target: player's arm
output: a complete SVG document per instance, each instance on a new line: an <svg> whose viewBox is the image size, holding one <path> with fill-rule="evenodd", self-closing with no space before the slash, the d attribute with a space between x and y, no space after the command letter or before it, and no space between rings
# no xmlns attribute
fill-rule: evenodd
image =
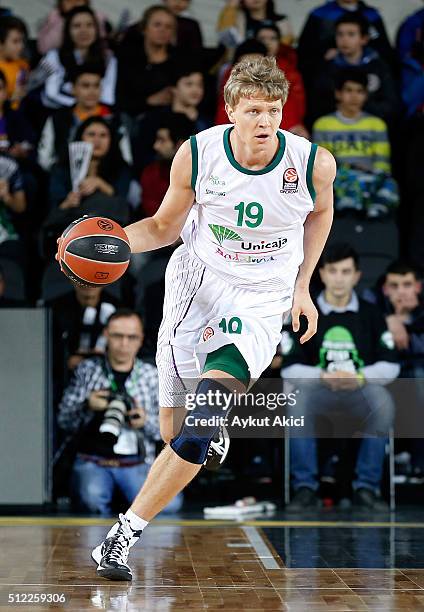
<svg viewBox="0 0 424 612"><path fill-rule="evenodd" d="M296 282L292 312L293 327L294 331L299 331L299 317L302 313L308 320L308 328L299 341L303 343L310 339L316 332L318 316L316 309L309 295L309 286L312 274L319 259L329 234L333 218L333 184L336 173L336 163L332 154L324 148L319 147L316 155L313 174L313 183L316 194L315 208L308 216L304 225L304 259L300 267Z"/></svg>
<svg viewBox="0 0 424 612"><path fill-rule="evenodd" d="M139 221L127 226L125 230L130 242L132 252L137 253L157 249L175 242L178 238L194 201L194 195L191 185L192 164L190 144L187 140L178 150L172 163L170 177L170 185L160 207L154 216Z"/></svg>

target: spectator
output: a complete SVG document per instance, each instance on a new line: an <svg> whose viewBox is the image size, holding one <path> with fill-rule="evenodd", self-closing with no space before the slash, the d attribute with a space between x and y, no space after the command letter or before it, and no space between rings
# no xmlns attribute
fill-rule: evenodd
<svg viewBox="0 0 424 612"><path fill-rule="evenodd" d="M23 57L27 32L26 27L23 21L16 17L0 17L0 69L6 77L7 89L7 95L12 107L16 109L26 94L25 84L29 74L29 64Z"/></svg>
<svg viewBox="0 0 424 612"><path fill-rule="evenodd" d="M201 30L197 21L186 14L186 12L192 0L163 0L165 5L174 15L176 19L176 29L175 46L185 52L198 51L202 49L203 45Z"/></svg>
<svg viewBox="0 0 424 612"><path fill-rule="evenodd" d="M25 303L24 301L13 298L6 297L6 280L3 268L0 264L0 308L6 308L25 307Z"/></svg>
<svg viewBox="0 0 424 612"><path fill-rule="evenodd" d="M387 122L392 121L398 110L398 95L396 86L389 67L368 44L369 38L367 22L360 15L347 13L336 22L336 38L337 52L334 57L325 61L317 70L313 89L308 100L308 112L312 119L334 110L334 96L335 82L340 72L347 68L360 68L367 76L367 83L368 97L365 110L383 119Z"/></svg>
<svg viewBox="0 0 424 612"><path fill-rule="evenodd" d="M393 66L393 51L390 44L381 15L378 11L361 0L332 0L312 10L307 19L299 39L298 53L299 57L299 66L309 93L311 86L311 80L314 80L319 65L324 60L329 60L335 57L337 50L335 46L335 27L338 20L344 15L359 15L369 23L370 45L389 65Z"/></svg>
<svg viewBox="0 0 424 612"><path fill-rule="evenodd" d="M292 409L296 415L304 415L305 428L299 437L292 437L290 443L292 484L295 494L288 510L295 511L317 506L318 473L317 448L315 425L315 419L324 415L336 422L337 411L342 415L343 431L347 430L346 424L351 418L360 421L361 440L356 465L356 477L353 483L354 503L370 510L387 510L388 506L378 495L384 462L386 438L394 419L394 404L390 394L384 387L398 376L400 368L396 361L393 339L377 307L358 298L354 288L360 277L357 253L347 244L334 244L325 251L318 271L325 288L315 301L319 315L317 332L309 342L302 345L289 327L284 331L282 343L283 357L282 374L285 380L294 381L299 388L296 404ZM358 433L357 424L354 431Z"/></svg>
<svg viewBox="0 0 424 612"><path fill-rule="evenodd" d="M398 31L396 45L399 58L402 61L412 56L416 56L416 48L422 49L424 37L424 7L411 15L402 23Z"/></svg>
<svg viewBox="0 0 424 612"><path fill-rule="evenodd" d="M52 49L45 55L45 60L52 70L52 74L47 78L42 95L42 102L48 108L56 109L64 106L69 107L75 105L75 99L71 92L72 86L70 78L77 65L84 63L97 65L99 70L105 75L102 81L101 102L108 105L113 106L115 102L115 94L117 71L117 61L111 52L104 49L100 36L98 23L94 13L88 6L79 6L68 12L65 19L63 41L59 50Z"/></svg>
<svg viewBox="0 0 424 612"><path fill-rule="evenodd" d="M281 127L294 133L301 136L310 137L304 125L304 120L306 107L305 94L302 78L297 68L297 55L295 50L291 47L280 42L279 31L277 27L271 24L259 28L256 35L256 39L263 43L266 47L268 52L267 55L276 58L279 67L286 75L290 83L289 95L286 103L284 107L283 119Z"/></svg>
<svg viewBox="0 0 424 612"><path fill-rule="evenodd" d="M396 347L399 352L401 367L401 376L407 378L423 378L424 370L424 305L422 301L422 283L415 268L409 264L401 261L395 261L387 268L382 289L385 299L383 303L383 312L386 318L386 323L393 336Z"/></svg>
<svg viewBox="0 0 424 612"><path fill-rule="evenodd" d="M276 12L274 0L227 0L227 4L222 10L219 16L217 28L222 41L226 46L235 47L246 40L255 37L258 29L265 25L276 25L280 33L280 39L282 43L289 45L293 43L294 37L289 19L286 15L280 15Z"/></svg>
<svg viewBox="0 0 424 612"><path fill-rule="evenodd" d="M322 117L316 121L313 127L313 140L333 153L338 163L338 169L334 185L335 199L335 207L338 211L349 209L366 212L368 217L386 216L398 203L398 192L396 183L391 176L390 157L390 148L387 132L387 127L383 120L363 112L367 96L366 87L366 75L356 69L348 69L340 73L336 87L336 95L338 103L338 112Z"/></svg>
<svg viewBox="0 0 424 612"><path fill-rule="evenodd" d="M68 164L60 163L53 168L50 179L50 204L53 209L57 207L63 210L80 207L84 199L95 194L101 195L103 200L117 195L123 200L127 199L130 187L131 177L130 169L123 159L119 148L117 134L103 117L90 117L80 124L75 134L75 141L91 142L93 146L92 156L86 178L81 182L77 191L72 191L70 172Z"/></svg>
<svg viewBox="0 0 424 612"><path fill-rule="evenodd" d="M119 489L127 503L131 503L145 479L155 456L155 441L160 439L158 416L158 380L156 367L138 359L137 354L143 342L143 329L141 321L137 314L128 310L120 310L111 315L105 330L107 350L106 356L87 359L78 366L71 382L65 391L59 407L58 422L61 428L77 436L77 456L73 467L72 492L76 502L82 509L108 516L112 514L112 500L114 492ZM180 494L168 507L168 511L178 511L183 501Z"/></svg>
<svg viewBox="0 0 424 612"><path fill-rule="evenodd" d="M14 260L20 265L24 265L23 246L16 231L14 222L16 216L22 215L26 209L26 200L23 182L23 178L16 161L12 158L0 153L0 187L0 256L4 256Z"/></svg>
<svg viewBox="0 0 424 612"><path fill-rule="evenodd" d="M117 99L120 109L131 116L136 117L150 108L169 106L172 101L172 94L173 76L180 57L172 43L176 29L176 20L173 13L163 5L155 5L146 9L140 21L128 29L117 51L119 66L118 70Z"/></svg>
<svg viewBox="0 0 424 612"><path fill-rule="evenodd" d="M160 126L157 130L153 148L157 155L157 159L146 166L142 172L140 180L142 192L142 216L149 217L154 215L159 207L164 197L169 186L171 163L179 147L196 131L194 122L189 120L184 114L174 113L168 115L164 115Z"/></svg>
<svg viewBox="0 0 424 612"><path fill-rule="evenodd" d="M211 127L211 121L200 113L199 106L201 105L204 95L204 79L203 74L199 67L192 64L186 64L178 69L174 78L174 85L172 89L172 98L171 111L174 113L180 113L185 115L189 120L195 124L195 131L190 133L195 133Z"/></svg>
<svg viewBox="0 0 424 612"><path fill-rule="evenodd" d="M68 13L73 9L80 6L90 6L89 0L56 0L56 8L52 9L47 16L44 21L40 26L37 39L37 47L40 54L44 55L52 49L57 49L62 45L64 21ZM107 18L103 13L96 11L95 13L97 21L99 25L99 32L102 39L106 38L107 31L110 27Z"/></svg>
<svg viewBox="0 0 424 612"><path fill-rule="evenodd" d="M103 354L105 349L105 340L102 334L105 325L109 317L116 309L119 304L117 299L108 294L108 290L101 287L82 287L74 285L72 291L47 302L46 306L52 310L53 320L53 341L54 361L56 373L63 383L67 378L68 372L72 372L83 359L98 354Z"/></svg>
<svg viewBox="0 0 424 612"><path fill-rule="evenodd" d="M75 99L75 105L56 110L47 120L44 126L38 146L38 163L48 172L53 164L66 156L68 144L72 140L79 125L89 117L102 117L110 122L113 128L117 130L120 137L120 147L123 157L127 163L132 164L131 148L128 135L124 127L119 120L119 116L114 115L110 107L100 103L102 74L96 65L83 64L76 67L70 78L72 85L72 94Z"/></svg>

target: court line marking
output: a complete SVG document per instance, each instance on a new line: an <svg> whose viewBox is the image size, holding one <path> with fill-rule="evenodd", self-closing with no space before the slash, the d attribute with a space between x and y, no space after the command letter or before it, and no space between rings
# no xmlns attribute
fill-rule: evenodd
<svg viewBox="0 0 424 612"><path fill-rule="evenodd" d="M150 523L156 526L172 526L213 527L220 526L225 527L229 526L276 527L291 527L310 528L314 527L325 528L393 528L405 528L424 529L424 522L404 522L382 521L375 522L365 521L328 521L262 520L249 520L241 521L194 519L155 519ZM32 517L0 516L0 526L38 525L59 526L108 526L113 524L116 519L61 517Z"/></svg>
<svg viewBox="0 0 424 612"><path fill-rule="evenodd" d="M347 591L369 590L378 591L387 591L391 592L396 591L406 592L415 591L423 591L423 588L408 588L404 587L394 588L376 587L372 586L354 587L325 587L291 586L290 587L274 586L241 585L235 584L227 586L204 585L206 586L188 585L143 585L137 586L134 582L127 585L127 589L182 589L197 589L201 590L214 589L243 589L287 591L296 590L318 591L322 590L327 591ZM6 583L0 584L0 591L2 587L54 587L62 589L81 587L101 587L116 588L122 590L123 584L100 583L77 584L45 583L41 584L35 583Z"/></svg>
<svg viewBox="0 0 424 612"><path fill-rule="evenodd" d="M265 569L276 569L280 570L283 569L277 562L274 556L262 537L258 531L255 526L247 526L243 525L242 530L251 544L258 556L261 562Z"/></svg>

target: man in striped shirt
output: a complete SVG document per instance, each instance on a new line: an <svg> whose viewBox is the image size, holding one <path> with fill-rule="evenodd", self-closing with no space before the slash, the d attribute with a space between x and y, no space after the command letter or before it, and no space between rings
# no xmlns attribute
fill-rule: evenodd
<svg viewBox="0 0 424 612"><path fill-rule="evenodd" d="M398 204L398 192L396 183L391 176L390 149L386 123L381 119L362 111L367 97L367 76L357 68L348 68L339 75L336 90L338 110L334 113L319 118L313 125L313 141L329 150L335 157L338 163L338 170L334 185L336 210L352 209L366 212L368 217L384 216Z"/></svg>

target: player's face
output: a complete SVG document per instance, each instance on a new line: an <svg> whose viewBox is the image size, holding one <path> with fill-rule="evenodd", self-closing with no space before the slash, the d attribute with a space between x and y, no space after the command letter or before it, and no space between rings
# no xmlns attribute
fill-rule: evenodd
<svg viewBox="0 0 424 612"><path fill-rule="evenodd" d="M344 111L351 113L355 113L361 111L365 103L367 97L367 93L365 89L361 84L349 81L348 81L343 85L342 89L336 92L336 97L339 105L339 109L343 112Z"/></svg>
<svg viewBox="0 0 424 612"><path fill-rule="evenodd" d="M410 272L406 274L399 274L389 273L386 278L383 288L384 293L389 299L396 311L397 310L412 311L418 304L418 297L421 290L421 283L417 281L413 273Z"/></svg>
<svg viewBox="0 0 424 612"><path fill-rule="evenodd" d="M319 271L321 279L325 287L326 293L338 300L341 300L348 297L359 280L361 273L356 269L355 264L352 258L348 258L338 262L325 264Z"/></svg>
<svg viewBox="0 0 424 612"><path fill-rule="evenodd" d="M99 75L91 74L82 74L77 80L73 89L74 96L77 102L78 103L85 108L94 108L98 103L100 98L101 88L101 79Z"/></svg>
<svg viewBox="0 0 424 612"><path fill-rule="evenodd" d="M156 139L154 143L153 147L155 151L161 159L170 160L174 157L177 149L176 145L170 136L169 129L165 128L160 128L157 132Z"/></svg>
<svg viewBox="0 0 424 612"><path fill-rule="evenodd" d="M362 36L359 26L355 24L340 24L336 30L336 45L338 50L344 55L348 57L359 53L365 45L367 41L367 37Z"/></svg>
<svg viewBox="0 0 424 612"><path fill-rule="evenodd" d="M3 47L2 51L6 59L11 61L15 61L21 58L23 53L24 47L24 37L22 33L18 30L12 29L8 33L4 42L2 46Z"/></svg>
<svg viewBox="0 0 424 612"><path fill-rule="evenodd" d="M106 155L110 149L111 141L110 133L107 127L99 123L92 123L83 131L82 140L86 142L91 142L93 145L93 158L100 158Z"/></svg>
<svg viewBox="0 0 424 612"><path fill-rule="evenodd" d="M204 92L203 77L201 73L193 73L193 74L180 78L175 88L175 95L182 104L190 106L197 106L203 98Z"/></svg>
<svg viewBox="0 0 424 612"><path fill-rule="evenodd" d="M277 33L273 29L265 28L261 28L258 32L256 38L265 45L268 51L268 56L276 56L279 50L280 44L280 39Z"/></svg>
<svg viewBox="0 0 424 612"><path fill-rule="evenodd" d="M252 148L256 149L261 148L268 148L270 144L274 142L275 136L282 120L282 103L281 99L270 101L259 96L257 97L241 98L233 110L227 106L227 113L231 122L235 124L238 136L243 142Z"/></svg>
<svg viewBox="0 0 424 612"><path fill-rule="evenodd" d="M116 362L120 362L124 363L135 358L143 342L143 332L141 324L137 316L126 316L120 317L111 321L106 328L104 333L107 340L108 350L109 356Z"/></svg>
<svg viewBox="0 0 424 612"><path fill-rule="evenodd" d="M153 45L157 45L162 46L171 44L175 29L175 18L163 10L157 10L152 14L147 23L143 33L147 42Z"/></svg>
<svg viewBox="0 0 424 612"><path fill-rule="evenodd" d="M91 46L96 39L97 32L95 22L92 16L87 13L81 13L76 15L75 15L70 24L70 36L74 44L77 49L85 49Z"/></svg>

